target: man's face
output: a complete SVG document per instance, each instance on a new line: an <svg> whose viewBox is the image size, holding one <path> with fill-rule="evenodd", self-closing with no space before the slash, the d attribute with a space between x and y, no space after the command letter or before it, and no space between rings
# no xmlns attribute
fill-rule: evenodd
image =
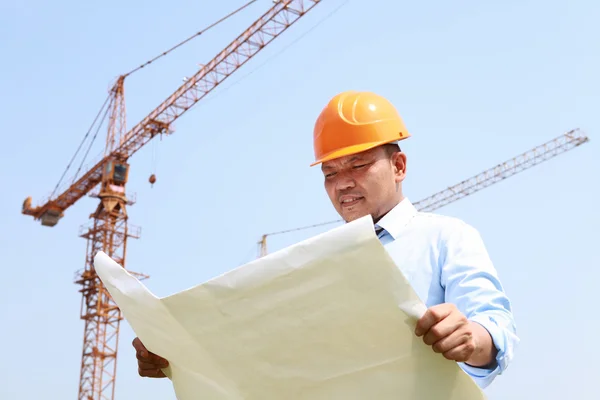
<svg viewBox="0 0 600 400"><path fill-rule="evenodd" d="M322 169L325 180L324 184L329 197L336 210L345 221L349 222L369 214L376 221L384 215L402 199L401 183L405 177L406 165L406 158L404 154L399 152L389 155L383 146L382 146L354 155L347 156L322 163Z"/></svg>

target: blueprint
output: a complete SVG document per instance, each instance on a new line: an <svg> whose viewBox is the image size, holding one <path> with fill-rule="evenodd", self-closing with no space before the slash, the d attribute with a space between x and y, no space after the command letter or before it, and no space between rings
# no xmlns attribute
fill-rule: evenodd
<svg viewBox="0 0 600 400"><path fill-rule="evenodd" d="M135 333L149 350L167 359L171 365L164 370L179 400L214 399L242 400L299 399L321 400L388 399L419 400L485 400L483 392L457 364L436 353L413 334L417 319L424 313L425 307L375 235L371 217L367 216L246 264L198 285L160 299L102 251L96 254L94 262L96 271Z"/></svg>

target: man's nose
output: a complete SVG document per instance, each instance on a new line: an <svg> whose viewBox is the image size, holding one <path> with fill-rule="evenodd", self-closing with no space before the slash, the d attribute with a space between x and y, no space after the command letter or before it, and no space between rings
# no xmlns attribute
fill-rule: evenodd
<svg viewBox="0 0 600 400"><path fill-rule="evenodd" d="M338 191L342 191L354 188L355 187L355 183L353 179L351 177L342 175L338 177L338 179L336 183L336 188Z"/></svg>

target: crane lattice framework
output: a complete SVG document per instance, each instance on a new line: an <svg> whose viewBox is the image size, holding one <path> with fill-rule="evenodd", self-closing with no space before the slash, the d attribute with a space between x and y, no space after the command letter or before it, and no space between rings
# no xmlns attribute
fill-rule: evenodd
<svg viewBox="0 0 600 400"><path fill-rule="evenodd" d="M274 5L224 49L192 76L184 80L183 84L130 130L126 131L126 113L124 91L125 77L148 64L117 78L97 118L103 114L102 122L108 116L108 129L103 157L78 178L77 173L65 189L59 191L59 184L50 196L38 206L32 207L31 196L25 200L22 207L22 213L41 221L42 225L52 227L63 217L65 211L85 195L99 199L96 209L90 216L91 222L80 230L80 236L87 239L87 252L84 270L78 271L75 282L81 286L82 301L80 318L85 321L78 400L114 399L119 332L121 313L95 272L92 259L99 250L104 251L125 269L127 243L128 239L139 237L139 229L128 225L127 206L134 204L134 199L126 195L130 157L155 137L173 133L173 123L233 73L323 0L276 0ZM130 272L140 279L148 278L143 274ZM229 15L230 16L257 0L253 0Z"/></svg>
<svg viewBox="0 0 600 400"><path fill-rule="evenodd" d="M420 211L430 212L468 196L489 186L577 147L589 141L588 137L577 128L525 152L515 157L467 179L457 184L414 203L415 208ZM258 243L258 254L260 258L267 254L267 237L343 222L341 219L265 234Z"/></svg>

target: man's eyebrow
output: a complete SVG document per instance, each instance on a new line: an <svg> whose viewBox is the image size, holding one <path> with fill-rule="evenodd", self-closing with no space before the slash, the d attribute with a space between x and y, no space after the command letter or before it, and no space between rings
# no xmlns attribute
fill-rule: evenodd
<svg viewBox="0 0 600 400"><path fill-rule="evenodd" d="M343 163L344 164L349 164L357 161L361 161L365 158L362 156L355 156L351 158Z"/></svg>
<svg viewBox="0 0 600 400"><path fill-rule="evenodd" d="M350 164L357 161L363 161L364 159L364 157L363 156L359 156L357 155L342 163L344 165ZM321 171L334 169L334 167L322 164L321 169Z"/></svg>

